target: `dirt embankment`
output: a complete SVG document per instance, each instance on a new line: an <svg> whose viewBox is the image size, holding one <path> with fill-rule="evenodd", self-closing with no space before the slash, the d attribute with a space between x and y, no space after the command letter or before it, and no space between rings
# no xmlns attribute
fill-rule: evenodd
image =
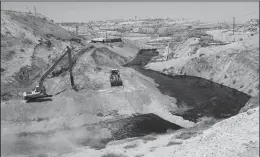
<svg viewBox="0 0 260 157"><path fill-rule="evenodd" d="M259 91L258 83L259 77L259 48L258 41L259 33L254 32L252 36L247 36L233 43L228 44L223 46L212 46L202 47L197 49L193 53L193 49L188 48L194 45L191 43L184 45L180 44L178 47L183 48L171 53L178 57L161 62L153 62L145 66L149 69L155 70L170 75L188 75L200 77L213 81L238 90L252 96L257 96ZM220 40L224 40L216 37L219 34L225 35L225 33L218 30L217 32L212 31L213 38ZM228 33L226 31L226 36ZM242 34L244 32L239 32Z"/></svg>
<svg viewBox="0 0 260 157"><path fill-rule="evenodd" d="M2 57L1 63L2 67L1 78L1 100L8 100L18 98L20 98L21 93L28 90L34 86L36 81L43 73L49 66L53 64L56 58L60 56L64 49L67 45L75 49L73 51L74 54L76 49L83 46L82 43L78 43L71 40L76 36L68 32L54 23L49 19L39 14L24 13L20 12L8 11L3 11L2 9L1 14L1 59Z"/></svg>
<svg viewBox="0 0 260 157"><path fill-rule="evenodd" d="M101 48L98 48L94 50L91 56L92 56L96 64L100 66L115 68L119 68L119 67L127 62L127 59L124 57L113 52L107 48L105 47Z"/></svg>
<svg viewBox="0 0 260 157"><path fill-rule="evenodd" d="M137 66L141 67L146 65L150 62L151 58L158 55L159 53L155 50L157 49L153 50L145 49L140 49L137 54L135 58L123 66L129 67L133 66Z"/></svg>

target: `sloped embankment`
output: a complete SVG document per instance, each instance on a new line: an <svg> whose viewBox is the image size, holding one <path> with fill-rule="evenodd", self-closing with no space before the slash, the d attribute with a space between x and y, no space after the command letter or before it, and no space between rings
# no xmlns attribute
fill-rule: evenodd
<svg viewBox="0 0 260 157"><path fill-rule="evenodd" d="M249 99L251 97L235 89L230 88L225 86L202 78L191 76L181 75L183 76L168 76L152 70L141 68L146 64L141 64L143 59L147 64L152 57L157 53L155 52L146 51L144 52L139 52L136 59L126 65L132 67L141 73L148 77L153 78L158 85L161 92L177 99L177 104L179 108L172 114L180 115L184 118L195 122L201 117L206 116L218 118L227 118L237 114L239 111L246 103Z"/></svg>
<svg viewBox="0 0 260 157"><path fill-rule="evenodd" d="M177 156L190 157L190 156L199 157L203 156L212 157L218 156L241 157L249 156L256 157L259 155L259 138L257 138L259 135L259 107L255 108L248 111L249 112L242 113L228 119L222 121L214 125L209 129L205 131L201 134L187 140L183 142L179 145L175 145L168 147L162 147L158 148L153 152L148 153L143 156L150 156L170 156L173 154ZM163 155L161 152L164 152Z"/></svg>
<svg viewBox="0 0 260 157"><path fill-rule="evenodd" d="M49 65L53 64L56 58L60 56L66 46L82 47L82 44L71 41L70 39L74 38L75 36L57 25L51 20L39 14L26 13L20 12L1 10L1 63L2 67L1 76L1 100L8 100L12 99L19 98L21 92L25 91L35 86L34 83Z"/></svg>
<svg viewBox="0 0 260 157"><path fill-rule="evenodd" d="M127 59L124 57L113 52L107 48L105 47L101 47L103 48L96 48L93 52L91 56L92 56L96 64L100 66L115 68L119 68L119 67L127 62Z"/></svg>
<svg viewBox="0 0 260 157"><path fill-rule="evenodd" d="M163 62L153 62L147 65L146 68L162 72L168 75L188 75L200 77L222 84L229 87L234 88L240 91L248 94L252 96L257 96L259 91L259 43L259 32L254 32L252 36L248 36L244 33L246 37L233 43L228 44L223 46L212 46L204 47L197 49L195 53L189 56L186 55L178 58L174 58ZM180 53L178 52L172 52L175 53Z"/></svg>

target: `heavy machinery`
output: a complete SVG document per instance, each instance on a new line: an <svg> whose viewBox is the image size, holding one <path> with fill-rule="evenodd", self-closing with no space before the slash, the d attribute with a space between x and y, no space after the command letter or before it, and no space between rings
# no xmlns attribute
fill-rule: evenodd
<svg viewBox="0 0 260 157"><path fill-rule="evenodd" d="M39 81L39 85L34 88L31 92L25 92L24 91L23 96L25 100L38 99L47 97L51 97L51 95L46 94L46 90L43 84L43 83L45 79L54 69L63 58L68 54L69 64L70 79L71 83L73 89L76 90L76 86L74 84L74 79L72 73L72 62L71 49L67 46L64 51L63 53L56 61L41 77Z"/></svg>
<svg viewBox="0 0 260 157"><path fill-rule="evenodd" d="M118 86L123 86L123 83L120 77L119 70L117 69L112 69L110 72L111 76L110 74L110 81L111 87Z"/></svg>

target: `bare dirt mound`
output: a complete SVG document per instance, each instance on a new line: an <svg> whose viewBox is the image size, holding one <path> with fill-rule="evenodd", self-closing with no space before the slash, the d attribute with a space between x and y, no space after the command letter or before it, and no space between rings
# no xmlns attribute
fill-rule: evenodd
<svg viewBox="0 0 260 157"><path fill-rule="evenodd" d="M138 45L131 43L131 41L124 39L122 42L107 44L106 45L107 48L112 51L120 55L129 59L133 59L136 55L137 54L139 49L141 48L139 47L138 46Z"/></svg>
<svg viewBox="0 0 260 157"><path fill-rule="evenodd" d="M51 20L43 15L31 13L19 12L13 11L1 10L1 15L11 19L10 22L20 27L24 30L28 32L30 32L35 36L43 37L48 35L49 34L55 37L62 39L69 39L73 36L71 33L60 27ZM9 28L7 31L8 31L15 36L18 33L16 29ZM1 24L6 30L5 26L8 26L9 22L3 20ZM2 16L1 19L3 19Z"/></svg>
<svg viewBox="0 0 260 157"><path fill-rule="evenodd" d="M100 66L115 68L119 68L119 67L127 62L127 59L124 57L113 52L107 48L105 47L101 48L96 48L93 52L91 56L92 56L96 64Z"/></svg>
<svg viewBox="0 0 260 157"><path fill-rule="evenodd" d="M39 14L26 13L20 12L1 10L1 59L2 57L1 63L3 70L1 72L1 100L8 100L17 98L21 98L20 96L22 92L30 90L36 84L34 84L48 67L53 64L56 59L60 56L66 46L70 46L75 48L84 46L82 44L69 40L76 36L57 25L51 20ZM60 69L67 71L63 64L67 64L66 58L62 65L55 70ZM77 54L73 50L73 54Z"/></svg>

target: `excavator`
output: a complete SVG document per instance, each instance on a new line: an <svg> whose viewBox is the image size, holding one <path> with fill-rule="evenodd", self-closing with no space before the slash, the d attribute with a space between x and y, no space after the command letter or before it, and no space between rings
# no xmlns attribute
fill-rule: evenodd
<svg viewBox="0 0 260 157"><path fill-rule="evenodd" d="M69 64L70 79L72 88L75 90L77 90L76 86L74 84L74 79L72 73L72 60L71 49L67 46L64 51L63 53L56 61L41 77L39 81L39 82L38 86L37 86L29 92L25 92L24 91L23 96L25 100L39 99L49 97L51 97L51 95L48 95L44 86L43 83L45 79L54 69L63 58L68 54Z"/></svg>

